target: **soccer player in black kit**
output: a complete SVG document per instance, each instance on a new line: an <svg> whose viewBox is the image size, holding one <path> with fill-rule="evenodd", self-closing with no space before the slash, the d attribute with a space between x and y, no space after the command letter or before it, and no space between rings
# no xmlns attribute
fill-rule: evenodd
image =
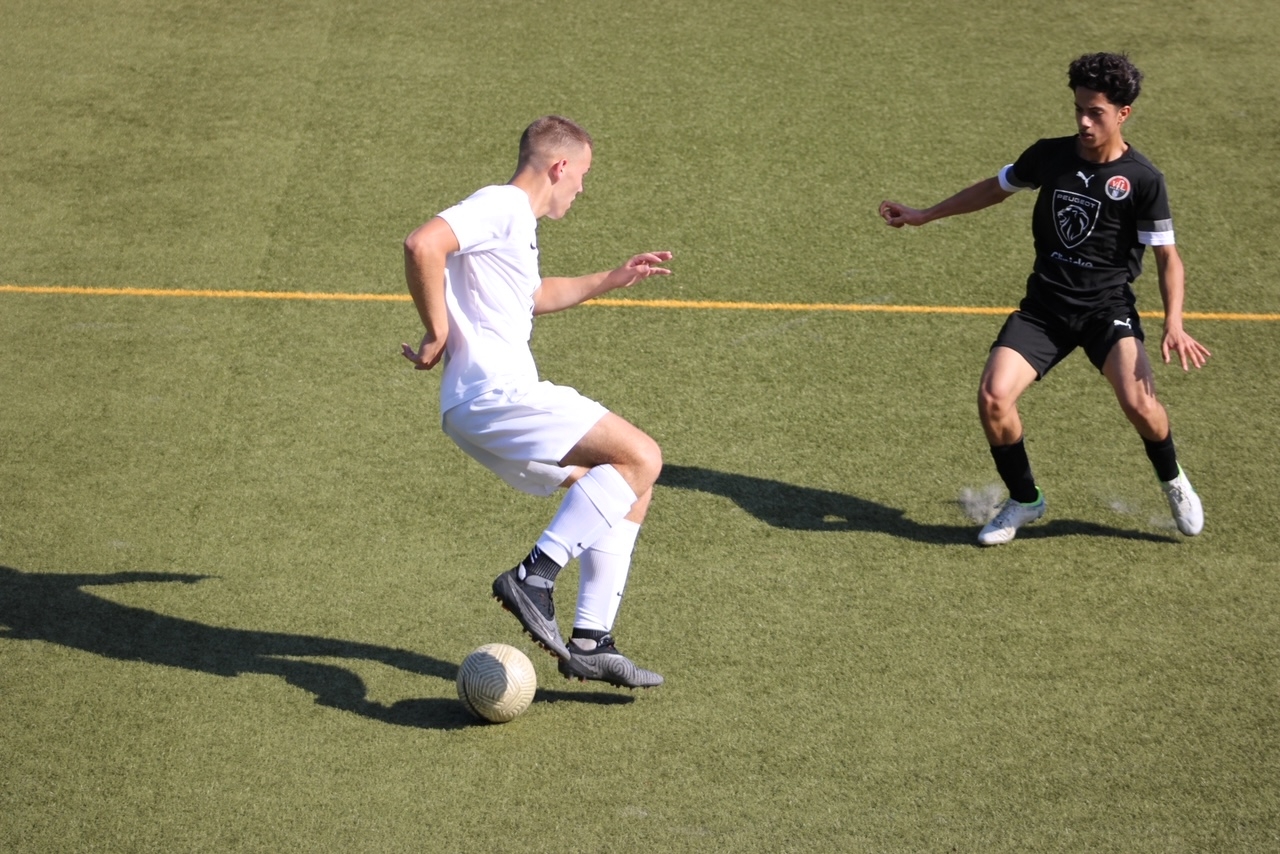
<svg viewBox="0 0 1280 854"><path fill-rule="evenodd" d="M1068 67L1069 86L1074 93L1077 135L1038 141L994 177L982 181L923 211L884 200L878 211L890 227L920 226L937 219L980 210L1003 201L1018 190L1039 188L1032 225L1036 256L1024 299L1006 321L990 351L978 394L979 415L999 474L1010 496L977 537L982 546L1011 542L1019 527L1040 518L1046 510L1045 496L1034 480L1023 440L1023 429L1016 403L1023 392L1078 346L1112 385L1122 410L1141 436L1180 532L1191 537L1203 530L1203 506L1177 460L1167 412L1155 396L1153 371L1147 356L1132 283L1140 274L1145 246L1152 246L1165 313L1161 350L1165 364L1176 353L1184 370L1202 366L1211 353L1182 329L1185 272L1174 242L1173 224L1163 174L1123 139L1122 128L1140 91L1142 73L1123 55L1100 53L1081 56Z"/></svg>

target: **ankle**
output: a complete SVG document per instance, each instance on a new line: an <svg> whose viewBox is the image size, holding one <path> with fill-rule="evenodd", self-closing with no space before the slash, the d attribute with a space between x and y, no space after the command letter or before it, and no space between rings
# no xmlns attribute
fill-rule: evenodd
<svg viewBox="0 0 1280 854"><path fill-rule="evenodd" d="M528 581L535 577L548 583L544 586L552 586L562 566L535 546L530 553L520 565L518 574L521 581Z"/></svg>
<svg viewBox="0 0 1280 854"><path fill-rule="evenodd" d="M581 628L575 627L572 631L570 640L576 647L584 651L590 651L596 649L602 640L608 636L608 632L599 630Z"/></svg>

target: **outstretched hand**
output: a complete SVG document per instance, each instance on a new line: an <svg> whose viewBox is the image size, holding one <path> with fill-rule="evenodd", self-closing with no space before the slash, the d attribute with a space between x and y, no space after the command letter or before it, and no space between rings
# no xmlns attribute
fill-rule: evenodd
<svg viewBox="0 0 1280 854"><path fill-rule="evenodd" d="M881 202L878 212L888 225L895 228L900 228L904 225L920 226L925 222L923 214L920 210L909 207L893 201L886 200Z"/></svg>
<svg viewBox="0 0 1280 854"><path fill-rule="evenodd" d="M659 265L668 261L674 256L670 250L644 253L634 256L617 268L609 272L607 276L608 289L625 288L655 275L671 275L672 271Z"/></svg>
<svg viewBox="0 0 1280 854"><path fill-rule="evenodd" d="M1188 371L1191 364L1200 369L1210 356L1210 351L1187 333L1180 327L1165 329L1161 345L1161 351L1164 363L1168 365L1171 361L1171 355L1176 353L1184 371Z"/></svg>

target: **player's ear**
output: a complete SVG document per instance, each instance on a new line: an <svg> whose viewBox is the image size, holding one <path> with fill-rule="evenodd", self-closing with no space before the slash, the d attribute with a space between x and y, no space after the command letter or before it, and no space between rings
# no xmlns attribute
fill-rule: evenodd
<svg viewBox="0 0 1280 854"><path fill-rule="evenodd" d="M553 183L559 181L568 165L568 159L560 159L552 164L549 169L548 174Z"/></svg>

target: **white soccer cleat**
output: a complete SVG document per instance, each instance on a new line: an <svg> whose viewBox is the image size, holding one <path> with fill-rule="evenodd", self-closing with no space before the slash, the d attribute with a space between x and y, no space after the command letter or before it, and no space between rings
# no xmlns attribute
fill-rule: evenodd
<svg viewBox="0 0 1280 854"><path fill-rule="evenodd" d="M994 518L981 529L978 536L978 542L985 546L1004 544L1013 540L1019 527L1041 518L1044 514L1047 506L1043 492L1037 487L1038 501L1026 505L1011 498L1007 499Z"/></svg>
<svg viewBox="0 0 1280 854"><path fill-rule="evenodd" d="M1179 465L1179 474L1174 480L1160 482L1168 500L1172 515L1181 533L1188 536L1195 536L1202 531L1204 522L1202 502Z"/></svg>

